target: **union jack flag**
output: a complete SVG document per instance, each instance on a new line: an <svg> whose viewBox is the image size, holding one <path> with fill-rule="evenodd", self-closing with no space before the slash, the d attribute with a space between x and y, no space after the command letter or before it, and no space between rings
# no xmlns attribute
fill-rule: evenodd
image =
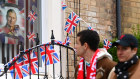
<svg viewBox="0 0 140 79"><path fill-rule="evenodd" d="M80 20L80 17L73 12L69 15L69 16L67 20L65 25L65 29L64 29L67 33L72 34L73 34L73 33L75 29L75 28Z"/></svg>
<svg viewBox="0 0 140 79"><path fill-rule="evenodd" d="M27 34L28 39L34 41L32 42L36 41L33 39L36 37L34 33L30 34L32 33L30 31L28 36Z"/></svg>
<svg viewBox="0 0 140 79"><path fill-rule="evenodd" d="M95 30L90 26L88 26L89 31L90 30Z"/></svg>
<svg viewBox="0 0 140 79"><path fill-rule="evenodd" d="M69 45L70 44L70 40L69 36L67 36L63 44L64 45Z"/></svg>
<svg viewBox="0 0 140 79"><path fill-rule="evenodd" d="M104 39L104 48L106 48L108 50L112 45L112 43L106 39Z"/></svg>
<svg viewBox="0 0 140 79"><path fill-rule="evenodd" d="M68 7L67 6L62 0L62 10L66 10L64 9Z"/></svg>
<svg viewBox="0 0 140 79"><path fill-rule="evenodd" d="M57 54L51 45L50 46L46 46L46 65L54 64L55 63L59 62L59 58ZM45 63L45 46L41 46L40 49L41 54L43 62Z"/></svg>
<svg viewBox="0 0 140 79"><path fill-rule="evenodd" d="M56 44L62 44L62 41L56 40L54 40Z"/></svg>
<svg viewBox="0 0 140 79"><path fill-rule="evenodd" d="M37 15L32 9L29 13L27 20L30 20L31 22L31 24L33 24L37 17Z"/></svg>
<svg viewBox="0 0 140 79"><path fill-rule="evenodd" d="M29 69L31 69L31 73L29 74L34 74L38 73L38 63L37 52L34 51L36 50L32 50L31 52L23 55L24 63L23 61L24 65L21 67L23 68L24 76L28 75L29 71ZM29 57L29 55L30 55L30 56Z"/></svg>
<svg viewBox="0 0 140 79"><path fill-rule="evenodd" d="M15 79L22 79L24 77L28 76L29 74L29 69L31 69L31 73L30 74L33 74L38 73L38 60L36 54L38 54L34 51L32 52L31 50L30 55L30 59L29 57L29 53L23 55L23 58L19 58L15 63L16 64L12 65L9 69L12 77L13 79L15 75ZM11 62L12 62L20 55L17 55L17 56L13 58L14 59L9 63L8 64L9 67L11 64ZM29 58L30 60L30 68L29 65ZM15 68L15 72L14 70Z"/></svg>
<svg viewBox="0 0 140 79"><path fill-rule="evenodd" d="M21 79L23 77L22 68L23 62L21 58L17 60L14 64L15 65L13 65L9 68L12 78L16 77L14 78L16 79ZM12 65L10 64L12 63L8 63L8 66ZM14 61L16 59L11 60ZM16 58L16 57L15 56L15 58ZM14 71L14 69L15 69L15 70Z"/></svg>

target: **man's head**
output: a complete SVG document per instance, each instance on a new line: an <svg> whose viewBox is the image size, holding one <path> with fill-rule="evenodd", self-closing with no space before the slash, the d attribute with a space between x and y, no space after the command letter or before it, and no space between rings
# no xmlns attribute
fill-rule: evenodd
<svg viewBox="0 0 140 79"><path fill-rule="evenodd" d="M9 9L7 12L6 18L7 20L7 25L11 27L12 26L14 26L17 20L16 12L12 9Z"/></svg>
<svg viewBox="0 0 140 79"><path fill-rule="evenodd" d="M80 32L77 34L77 42L76 47L75 47L77 51L77 55L79 56L83 56L87 49L89 49L93 51L96 51L98 48L99 43L100 39L98 33L96 31L88 30L84 30Z"/></svg>
<svg viewBox="0 0 140 79"><path fill-rule="evenodd" d="M124 34L126 35L122 35L119 40L116 40L118 41L114 42L112 46L117 46L117 55L120 62L124 62L129 60L137 53L138 41L133 35L129 34Z"/></svg>

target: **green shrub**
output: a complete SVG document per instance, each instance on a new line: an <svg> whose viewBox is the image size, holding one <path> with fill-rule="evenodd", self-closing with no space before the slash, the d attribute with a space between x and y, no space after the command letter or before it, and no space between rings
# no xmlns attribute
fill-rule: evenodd
<svg viewBox="0 0 140 79"><path fill-rule="evenodd" d="M134 35L137 39L138 41L138 46L139 44L138 49L137 55L138 55L140 59L140 27L139 23L136 27L136 29L134 25L132 28L132 31Z"/></svg>

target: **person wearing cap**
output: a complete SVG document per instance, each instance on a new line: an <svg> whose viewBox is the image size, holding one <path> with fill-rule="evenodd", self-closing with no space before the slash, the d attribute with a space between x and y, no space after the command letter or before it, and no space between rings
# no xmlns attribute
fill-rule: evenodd
<svg viewBox="0 0 140 79"><path fill-rule="evenodd" d="M100 39L98 33L96 31L88 30L82 30L84 31L80 31L77 35L77 39L76 40L77 42L75 47L77 56L80 56L81 58L79 64L80 65L76 67L79 67L77 71L74 72L78 72L76 76L78 76L75 78L80 79L107 79L108 76L111 70L116 64L113 60L112 62L112 56L108 53L106 49L99 49L98 46L99 48L99 43Z"/></svg>
<svg viewBox="0 0 140 79"><path fill-rule="evenodd" d="M116 46L117 48L117 54L118 60L119 60L117 64L112 70L109 75L108 79L140 79L140 61L137 55L135 54L137 54L138 46L138 41L133 35L129 34L124 34L126 35L122 35L119 40L118 40L112 44L112 46Z"/></svg>

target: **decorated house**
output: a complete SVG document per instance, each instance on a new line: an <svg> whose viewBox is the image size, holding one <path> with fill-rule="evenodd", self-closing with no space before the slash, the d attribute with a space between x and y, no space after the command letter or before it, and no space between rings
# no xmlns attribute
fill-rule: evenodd
<svg viewBox="0 0 140 79"><path fill-rule="evenodd" d="M133 27L135 28L137 24L139 24L140 20L139 16L140 12L139 0L0 0L0 78L5 79L63 79L74 79L76 74L75 75L75 70L79 60L74 49L76 42L76 34L80 31L85 29L94 30L98 32L102 42L104 39L105 47L108 49L112 44L107 40L111 40L118 37L122 34L127 33L131 33Z"/></svg>

